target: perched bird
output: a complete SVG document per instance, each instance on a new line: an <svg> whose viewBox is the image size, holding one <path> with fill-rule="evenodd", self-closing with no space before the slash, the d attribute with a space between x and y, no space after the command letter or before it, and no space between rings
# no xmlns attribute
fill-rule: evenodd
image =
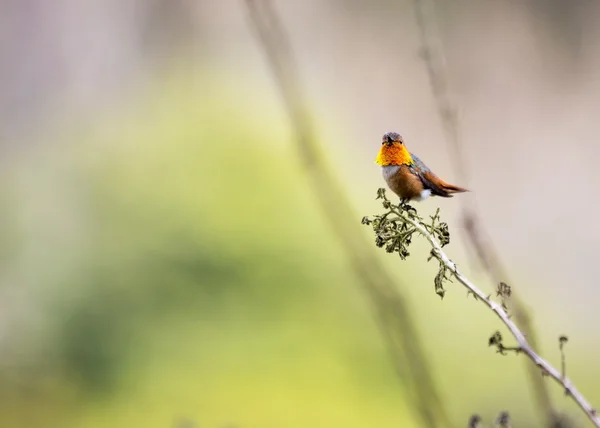
<svg viewBox="0 0 600 428"><path fill-rule="evenodd" d="M401 136L393 131L383 135L382 144L375 162L382 167L383 176L389 188L405 202L412 200L422 201L431 196L452 197L453 193L467 192L466 189L447 183L434 174L418 157L408 151Z"/></svg>

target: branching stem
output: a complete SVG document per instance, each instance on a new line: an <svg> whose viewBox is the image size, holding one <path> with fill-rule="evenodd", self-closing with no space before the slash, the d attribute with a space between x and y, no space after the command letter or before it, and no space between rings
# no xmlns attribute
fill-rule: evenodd
<svg viewBox="0 0 600 428"><path fill-rule="evenodd" d="M414 212L409 211L403 206L394 206L385 199L384 204L395 217L386 215L386 221L403 223L411 226L428 240L432 248L431 256L439 261L442 266L467 289L469 293L474 295L477 301L483 302L489 309L493 311L503 324L507 327L517 343L517 347L501 347L500 350L510 350L525 354L541 371L542 375L551 377L564 388L565 394L569 395L586 414L590 420L596 427L600 427L600 418L596 411L565 374L563 369L562 373L536 353L520 329L512 320L503 305L492 299L491 295L487 295L465 276L443 250L442 246L432 231L436 230L435 226L424 223Z"/></svg>

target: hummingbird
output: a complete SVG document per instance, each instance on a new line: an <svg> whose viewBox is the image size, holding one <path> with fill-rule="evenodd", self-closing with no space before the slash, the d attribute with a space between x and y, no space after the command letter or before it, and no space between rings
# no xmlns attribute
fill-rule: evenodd
<svg viewBox="0 0 600 428"><path fill-rule="evenodd" d="M389 132L383 135L381 147L375 161L382 167L382 174L389 188L405 202L412 201L422 201L431 196L452 197L452 193L461 193L469 190L448 183L437 176L416 156L408 151L400 134L393 132Z"/></svg>

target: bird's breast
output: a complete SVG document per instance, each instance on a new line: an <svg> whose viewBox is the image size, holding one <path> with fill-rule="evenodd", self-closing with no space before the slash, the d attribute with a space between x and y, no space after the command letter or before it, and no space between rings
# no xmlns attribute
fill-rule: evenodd
<svg viewBox="0 0 600 428"><path fill-rule="evenodd" d="M382 174L389 188L401 198L410 199L422 199L428 196L423 194L424 186L418 175L414 172L410 166L406 165L390 165L386 166L382 166Z"/></svg>
<svg viewBox="0 0 600 428"><path fill-rule="evenodd" d="M382 166L382 172L383 176L387 183L392 177L393 177L397 174L400 169L401 165L389 165L385 166Z"/></svg>

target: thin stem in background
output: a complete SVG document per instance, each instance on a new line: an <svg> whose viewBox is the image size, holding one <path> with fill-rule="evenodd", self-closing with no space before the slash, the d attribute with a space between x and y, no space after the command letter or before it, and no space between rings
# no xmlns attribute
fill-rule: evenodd
<svg viewBox="0 0 600 428"><path fill-rule="evenodd" d="M420 33L424 58L433 94L446 138L452 147L450 151L453 158L453 165L461 183L468 187L468 171L460 136L460 128L456 109L452 101L447 79L446 64L443 47L436 23L435 6L432 0L414 0L416 18ZM462 198L463 208L463 222L468 242L481 264L495 283L509 283L514 288L513 283L509 280L505 269L496 250L485 229L472 198ZM529 377L532 384L535 398L538 406L541 410L547 426L555 426L560 417L553 404L547 386L536 367L528 364ZM539 349L533 325L522 301L514 293L508 304L517 321L523 330L531 345L535 349Z"/></svg>
<svg viewBox="0 0 600 428"><path fill-rule="evenodd" d="M300 83L287 34L270 1L264 0L245 0L250 20L273 73L290 118L295 136L295 144L320 207L336 235L369 299L378 324L391 355L394 367L406 388L411 404L420 418L423 426L431 428L451 426L432 374L428 359L419 339L407 301L396 286L398 282L389 275L358 227L357 216L345 195L344 190L335 179L320 153L319 142L303 98Z"/></svg>

